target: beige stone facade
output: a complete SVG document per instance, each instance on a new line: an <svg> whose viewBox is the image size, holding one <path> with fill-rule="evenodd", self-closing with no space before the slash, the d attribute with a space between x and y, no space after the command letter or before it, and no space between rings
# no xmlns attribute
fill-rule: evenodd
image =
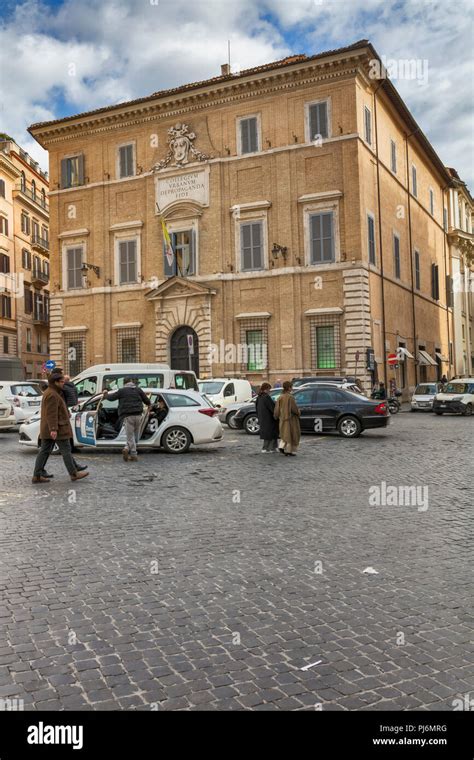
<svg viewBox="0 0 474 760"><path fill-rule="evenodd" d="M49 229L48 178L35 161L10 138L6 135L0 135L0 358L20 357L25 378L38 378L44 375L42 365L49 357Z"/></svg>
<svg viewBox="0 0 474 760"><path fill-rule="evenodd" d="M51 183L51 355L73 374L91 364L118 361L164 361L178 367L193 366L201 376L246 376L253 382L290 378L304 374L357 374L368 389L376 378L396 381L406 394L418 379L453 372L453 325L447 285L451 269L442 215L451 178L421 131L411 137L416 124L389 81L370 79L370 62L377 54L366 41L343 49L312 57L298 56L259 68L159 93L138 101L31 127L30 131L49 152ZM164 217L177 255L171 266L166 260L157 203ZM398 369L387 368L387 356L402 348ZM188 336L192 336L195 354L188 356Z"/></svg>

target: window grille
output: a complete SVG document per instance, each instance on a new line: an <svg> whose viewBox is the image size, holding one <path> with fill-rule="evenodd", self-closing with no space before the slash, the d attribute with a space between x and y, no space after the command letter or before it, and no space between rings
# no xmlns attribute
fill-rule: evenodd
<svg viewBox="0 0 474 760"><path fill-rule="evenodd" d="M314 371L322 371L326 372L330 371L339 372L341 367L341 356L340 319L332 315L318 315L311 318L310 324L311 346L311 366Z"/></svg>
<svg viewBox="0 0 474 760"><path fill-rule="evenodd" d="M122 328L122 329L117 330L116 342L117 340L117 363L131 363L140 362L140 339L139 328Z"/></svg>
<svg viewBox="0 0 474 760"><path fill-rule="evenodd" d="M63 349L65 372L73 377L83 371L86 367L86 339L84 334L71 332L66 334L63 339Z"/></svg>
<svg viewBox="0 0 474 760"><path fill-rule="evenodd" d="M268 367L268 319L259 317L241 320L240 325L240 343L238 347L238 352L237 362L240 364L242 373L262 372L266 371Z"/></svg>

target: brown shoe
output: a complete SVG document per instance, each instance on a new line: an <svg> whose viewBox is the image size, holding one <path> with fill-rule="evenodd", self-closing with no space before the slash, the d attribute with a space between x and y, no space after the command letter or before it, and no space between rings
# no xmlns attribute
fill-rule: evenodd
<svg viewBox="0 0 474 760"><path fill-rule="evenodd" d="M137 462L138 460L138 456L136 455L132 455L128 457L129 461L132 461Z"/></svg>
<svg viewBox="0 0 474 760"><path fill-rule="evenodd" d="M49 478L48 478L41 476L33 476L32 481L32 483L48 483L50 482Z"/></svg>
<svg viewBox="0 0 474 760"><path fill-rule="evenodd" d="M72 481L76 481L82 479L86 477L91 473L83 471L81 472L76 472L75 474L71 475L71 479Z"/></svg>
<svg viewBox="0 0 474 760"><path fill-rule="evenodd" d="M125 462L129 461L129 452L127 448L124 448L122 451L122 455Z"/></svg>

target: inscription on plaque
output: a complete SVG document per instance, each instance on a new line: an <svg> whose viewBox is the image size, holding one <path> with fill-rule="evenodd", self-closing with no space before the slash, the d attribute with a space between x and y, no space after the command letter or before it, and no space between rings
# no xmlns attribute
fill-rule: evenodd
<svg viewBox="0 0 474 760"><path fill-rule="evenodd" d="M171 204L177 201L193 201L203 206L209 206L209 169L207 168L172 176L156 178L156 184L157 202L160 209L163 210Z"/></svg>

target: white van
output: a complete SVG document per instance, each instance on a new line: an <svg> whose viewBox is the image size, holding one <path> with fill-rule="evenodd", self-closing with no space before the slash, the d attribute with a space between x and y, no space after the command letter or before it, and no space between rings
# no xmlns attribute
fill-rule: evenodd
<svg viewBox="0 0 474 760"><path fill-rule="evenodd" d="M221 407L227 403L243 402L252 400L252 388L250 383L247 379L225 378L215 378L213 379L199 381L199 390L204 395L217 407Z"/></svg>
<svg viewBox="0 0 474 760"><path fill-rule="evenodd" d="M72 379L78 394L79 401L85 400L104 390L113 391L123 387L125 378L130 377L136 379L140 387L147 388L167 389L172 388L185 390L187 389L198 390L197 379L193 371L172 370L168 365L155 363L142 363L124 364L107 364L91 366Z"/></svg>

